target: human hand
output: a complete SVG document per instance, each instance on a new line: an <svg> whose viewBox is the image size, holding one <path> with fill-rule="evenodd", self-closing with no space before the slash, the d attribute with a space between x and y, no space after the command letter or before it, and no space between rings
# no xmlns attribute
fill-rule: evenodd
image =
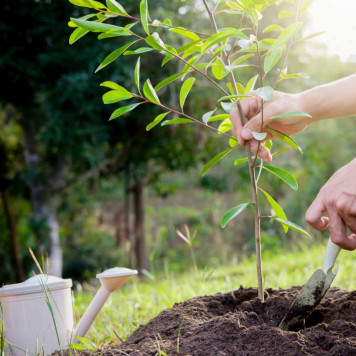
<svg viewBox="0 0 356 356"><path fill-rule="evenodd" d="M240 144L244 145L246 140L249 140L252 153L256 153L258 148L259 141L253 138L252 132L266 132L265 127L267 126L273 129L281 132L289 136L295 133L302 131L310 122L310 118L303 117L272 119L270 118L276 115L291 112L303 111L303 106L298 94L290 94L274 91L273 99L264 103L263 112L263 127L261 127L261 99L253 92L249 92L254 97L247 97L241 101L242 109L246 119L249 120L244 126L237 108L229 115L232 122L232 133L237 137ZM273 159L269 150L261 144L258 154L263 160L269 162ZM265 140L275 138L269 131Z"/></svg>
<svg viewBox="0 0 356 356"><path fill-rule="evenodd" d="M320 231L324 230L329 226L331 240L340 247L347 250L355 250L356 248L356 159L334 173L324 186L321 189L319 193L307 211L305 217L307 221L311 226ZM353 233L347 237L346 230L347 226ZM326 211L328 216L323 216Z"/></svg>

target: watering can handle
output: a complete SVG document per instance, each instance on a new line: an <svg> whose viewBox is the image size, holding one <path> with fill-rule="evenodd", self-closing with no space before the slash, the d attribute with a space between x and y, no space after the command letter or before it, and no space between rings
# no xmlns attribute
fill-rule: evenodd
<svg viewBox="0 0 356 356"><path fill-rule="evenodd" d="M332 242L330 238L329 238L324 257L323 266L323 270L326 275L328 271L334 267L335 261L340 251L340 247L339 247Z"/></svg>

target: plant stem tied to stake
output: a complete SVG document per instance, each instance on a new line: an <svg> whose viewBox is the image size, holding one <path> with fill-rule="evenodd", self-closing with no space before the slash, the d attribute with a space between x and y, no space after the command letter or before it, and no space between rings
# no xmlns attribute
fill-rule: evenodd
<svg viewBox="0 0 356 356"><path fill-rule="evenodd" d="M255 242L257 265L258 295L262 302L264 301L264 296L262 274L262 266L261 247L260 224L259 211L257 191L257 186L255 177L254 166L249 142L247 140L245 147L246 153L248 160L252 192L252 196L254 208L255 236ZM210 19L211 24L215 32L218 33L218 29L216 23L213 12L210 9L206 1L207 0L202 0ZM241 105L240 101L237 97L237 102L236 102L239 113L243 123L244 124L248 123L244 115ZM238 93L234 76L232 71L230 71L230 80L234 91L237 96ZM225 51L223 51L223 56L225 61L227 65L231 65L227 55Z"/></svg>

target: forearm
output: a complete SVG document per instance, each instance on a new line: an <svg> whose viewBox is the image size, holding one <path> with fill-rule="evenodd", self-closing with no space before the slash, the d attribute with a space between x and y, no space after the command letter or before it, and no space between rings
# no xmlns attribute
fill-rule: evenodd
<svg viewBox="0 0 356 356"><path fill-rule="evenodd" d="M297 96L304 111L312 115L311 122L327 119L345 117L356 114L356 74L337 81L310 89L299 94Z"/></svg>

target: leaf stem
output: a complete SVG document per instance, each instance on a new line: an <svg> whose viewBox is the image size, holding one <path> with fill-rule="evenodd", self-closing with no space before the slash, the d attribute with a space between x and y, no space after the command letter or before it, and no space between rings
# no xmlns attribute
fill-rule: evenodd
<svg viewBox="0 0 356 356"><path fill-rule="evenodd" d="M138 94L130 93L135 97L143 100L143 104L146 103L151 103L161 107L162 108L168 111L173 112L179 115L179 116L183 116L191 120L197 124L198 124L216 132L230 139L232 139L236 140L234 136L232 136L220 131L216 128L189 115L181 111L178 111L165 105L161 103L154 102L146 98L141 95L136 95Z"/></svg>

